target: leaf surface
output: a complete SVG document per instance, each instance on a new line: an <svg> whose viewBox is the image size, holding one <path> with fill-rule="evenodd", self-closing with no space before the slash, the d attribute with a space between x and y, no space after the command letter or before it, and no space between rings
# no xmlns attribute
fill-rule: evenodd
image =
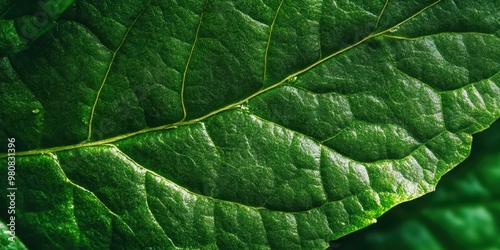
<svg viewBox="0 0 500 250"><path fill-rule="evenodd" d="M22 0L2 0L0 4L0 57L25 50L37 39L51 28L53 27L54 23L59 17L73 2L73 0L56 0L42 1Z"/></svg>
<svg viewBox="0 0 500 250"><path fill-rule="evenodd" d="M0 134L2 138L15 138L19 221L18 235L27 246L48 249L158 248L167 249L325 249L330 241L370 224L390 207L432 191L441 176L468 156L472 134L484 129L500 116L500 49L498 4L488 1L351 1L347 3L331 1L239 1L118 1L113 6L101 1L79 1L74 3L47 33L28 50L0 59ZM8 164L3 153L2 165ZM6 142L0 146L7 153Z"/></svg>
<svg viewBox="0 0 500 250"><path fill-rule="evenodd" d="M500 203L498 199L500 195L497 184L500 177L500 122L497 121L492 127L474 137L473 149L470 157L442 179L435 192L419 199L397 207L382 216L377 224L337 240L334 244L337 248L348 249L437 249L498 249L500 245L498 237L500 233Z"/></svg>

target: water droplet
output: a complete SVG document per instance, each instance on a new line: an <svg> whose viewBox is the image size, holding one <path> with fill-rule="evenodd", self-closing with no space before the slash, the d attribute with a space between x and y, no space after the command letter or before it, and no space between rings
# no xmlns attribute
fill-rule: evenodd
<svg viewBox="0 0 500 250"><path fill-rule="evenodd" d="M34 114L36 114L40 113L40 110L39 109L36 109L32 110L33 115Z"/></svg>

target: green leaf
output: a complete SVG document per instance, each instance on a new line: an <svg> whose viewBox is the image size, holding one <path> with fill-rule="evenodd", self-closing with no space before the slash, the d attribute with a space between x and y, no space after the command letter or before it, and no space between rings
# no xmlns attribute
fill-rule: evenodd
<svg viewBox="0 0 500 250"><path fill-rule="evenodd" d="M500 208L498 182L500 178L500 120L489 129L474 137L473 150L470 157L449 174L444 177L437 187L435 192L422 198L397 207L382 216L377 224L337 240L335 245L345 249L498 249L500 245Z"/></svg>
<svg viewBox="0 0 500 250"><path fill-rule="evenodd" d="M0 2L0 57L19 52L28 48L30 44L50 29L54 25L54 21L58 19L61 14L73 3L73 0L40 0L36 2L32 0L4 0Z"/></svg>
<svg viewBox="0 0 500 250"><path fill-rule="evenodd" d="M27 249L24 245L17 237L12 237L14 236L10 233L13 231L15 232L15 228L11 231L10 226L6 224L11 224L9 220L9 223L5 223L2 221L0 221L0 228L3 233L0 236L0 246L2 249L9 250L18 250Z"/></svg>
<svg viewBox="0 0 500 250"><path fill-rule="evenodd" d="M74 3L44 36L35 41L30 49L0 59L0 138L15 138L16 216L16 234L27 247L42 249L187 249L325 249L330 241L369 225L389 208L432 191L441 176L466 158L470 149L471 135L484 129L500 116L500 13L494 1L349 1L259 1L118 1L111 5L104 1L81 0ZM9 164L7 140L0 144L2 166ZM8 188L7 178L1 178L0 185ZM2 221L9 221L4 213L0 213Z"/></svg>

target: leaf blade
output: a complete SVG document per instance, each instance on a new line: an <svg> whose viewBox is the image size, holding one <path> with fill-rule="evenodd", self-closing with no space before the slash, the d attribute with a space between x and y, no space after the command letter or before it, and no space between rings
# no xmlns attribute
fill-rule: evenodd
<svg viewBox="0 0 500 250"><path fill-rule="evenodd" d="M28 169L39 161L58 161L59 181L88 195L76 198L109 211L100 223L115 227L111 232L95 232L103 237L103 246L118 246L129 243L139 247L163 245L172 248L209 248L235 246L253 246L257 248L325 248L329 240L351 232L374 222L374 218L398 203L415 198L432 190L440 177L467 156L471 139L470 134L483 129L500 116L496 72L495 49L482 49L471 61L490 57L488 80L481 77L466 79L464 88L439 89L427 81L425 64L410 64L417 73L401 70L406 58L419 56L410 53L430 40L437 43L461 42L457 34L435 34L434 28L426 30L415 24L446 11L450 1L424 2L404 8L400 14L393 13L398 3L379 2L368 6L354 4L341 7L353 10L353 16L327 16L336 11L318 3L307 10L300 10L301 3L259 3L245 9L247 3L188 2L171 5L166 1L136 3L116 14L116 31L106 34L107 27L89 23L105 16L80 15L70 10L67 20L58 21L59 30L72 30L75 36L66 38L57 30L39 43L50 49L16 55L3 62L5 73L10 66L30 99L40 99L44 128L34 132L39 142L29 141L26 135L18 132L20 147L28 150L18 154L19 158L33 159L19 164L19 169ZM55 67L68 73L75 84L67 85L57 71L45 72L57 58L47 55L68 47L78 58L77 45L93 51L93 65L67 70L66 66L76 62L69 56ZM358 32L338 41L328 26L318 34L318 25L323 20L344 20L343 28L355 27ZM85 241L86 231L73 230L68 247ZM185 26L172 26L164 18L175 13L185 18ZM407 26L420 28L416 35L428 32L427 37L408 36ZM473 44L475 48L485 48L498 42L495 34L484 44ZM186 212L176 220L164 216L177 209ZM43 65L30 68L21 67L33 60ZM59 204L65 212L73 211L66 201ZM327 33L337 44L323 43ZM287 48L285 41L296 41L296 48ZM181 221L201 229L181 228ZM76 7L92 12L84 1ZM302 41L296 32L313 35ZM35 83L52 82L45 90ZM454 76L453 66L442 71ZM474 42L484 35L470 34ZM26 223L35 232L40 225ZM298 20L312 21L295 27ZM6 128L3 133L10 136L13 128ZM154 24L166 24L167 29L160 29ZM125 204L121 199L134 202L134 206ZM90 123L96 126L88 135ZM197 206L208 211L191 210ZM150 38L158 43L144 43ZM139 226L138 218L147 223ZM186 201L190 206L178 207ZM73 220L89 220L83 216ZM452 65L464 66L455 60ZM89 77L77 78L87 72Z"/></svg>

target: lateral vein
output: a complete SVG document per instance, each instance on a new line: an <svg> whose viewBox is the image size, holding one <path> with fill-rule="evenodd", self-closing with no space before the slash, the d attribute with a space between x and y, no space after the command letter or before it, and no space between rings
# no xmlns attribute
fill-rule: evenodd
<svg viewBox="0 0 500 250"><path fill-rule="evenodd" d="M269 33L268 40L266 46L264 58L263 82L263 86L264 86L266 78L267 68L267 62L269 49L272 37L273 30L276 23L277 18L282 6L284 2L284 0L281 0L281 1L277 9L273 20L271 24Z"/></svg>
<svg viewBox="0 0 500 250"><path fill-rule="evenodd" d="M9 6L5 12L0 15L0 19L3 19L7 13L9 13L15 6L16 4L17 6L18 2L14 2L11 6Z"/></svg>
<svg viewBox="0 0 500 250"><path fill-rule="evenodd" d="M106 72L96 96L93 106L92 106L88 129L87 141L89 141L91 137L92 133L92 126L96 107L102 91L110 73L112 67L114 63L116 56L118 52L122 47L132 28L135 24L139 18L144 12L151 2L151 0L150 0L147 4L136 17L125 33L119 45L115 51L113 52L111 60L109 64Z"/></svg>
<svg viewBox="0 0 500 250"><path fill-rule="evenodd" d="M185 120L187 116L187 112L186 110L184 97L185 87L185 83L188 70L196 45L196 44L198 40L200 28L202 24L203 18L208 4L208 0L206 0L204 7L201 14L195 35L195 38L192 45L191 49L183 74L181 86L181 104L183 112L183 117L181 121Z"/></svg>
<svg viewBox="0 0 500 250"><path fill-rule="evenodd" d="M387 6L389 2L389 0L386 0L386 1L382 9L380 14L379 15L376 23L374 28L374 32L377 29L379 24L382 17L385 12Z"/></svg>

